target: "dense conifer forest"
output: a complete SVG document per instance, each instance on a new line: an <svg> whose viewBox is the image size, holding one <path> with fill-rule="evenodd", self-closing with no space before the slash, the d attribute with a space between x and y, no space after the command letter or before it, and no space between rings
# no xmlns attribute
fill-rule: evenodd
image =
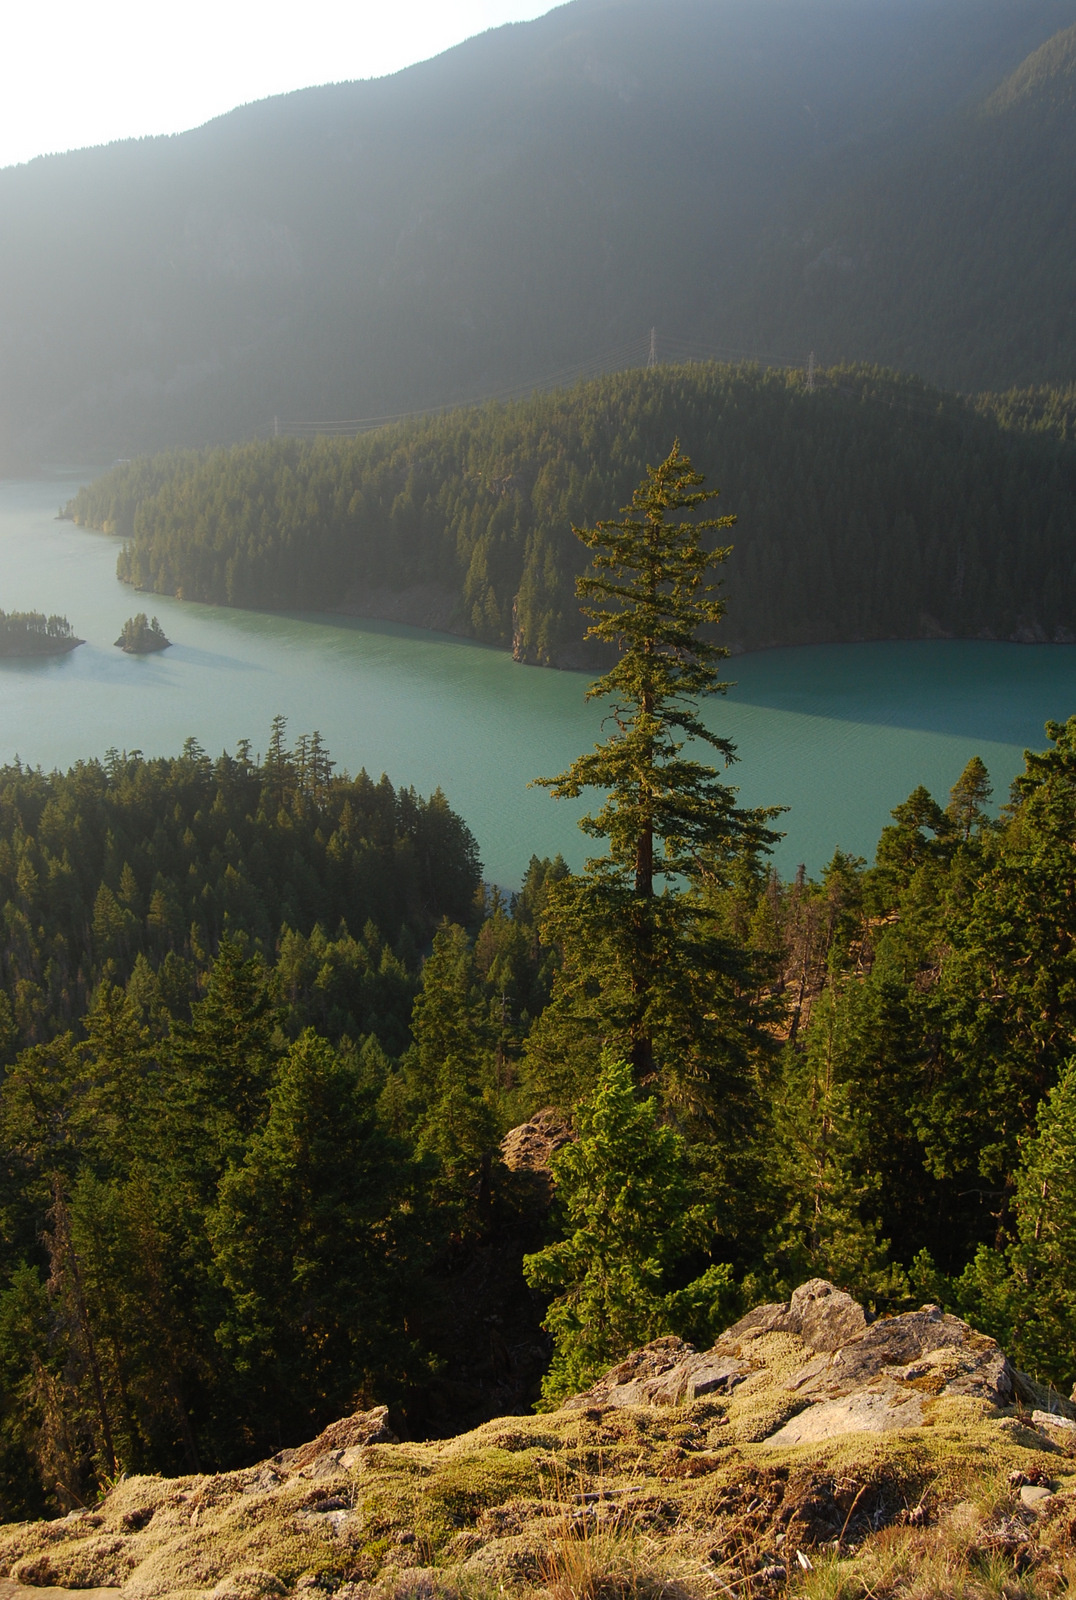
<svg viewBox="0 0 1076 1600"><path fill-rule="evenodd" d="M1074 851L1076 844L1076 718L1053 724L996 812L989 771L974 758L939 797L919 786L893 813L871 864L838 851L817 880L782 881L768 863L780 814L740 808L721 771L697 757L732 749L697 721L697 698L716 687L724 649L709 633L722 614L723 520L697 520L711 494L676 450L637 487L623 519L581 530L593 558L578 591L597 638L621 646L594 692L618 705L597 748L545 782L558 795L598 789L600 808L583 822L598 851L579 874L535 858L514 897L483 887L473 839L445 801L337 775L316 733L289 747L279 718L261 762L246 747L211 760L193 741L172 761L116 753L49 777L17 765L1 774L0 829L6 995L0 1111L0 1497L5 1515L82 1502L120 1471L204 1469L257 1459L360 1404L387 1400L405 1431L426 1436L511 1407L553 1403L641 1341L672 1332L704 1345L743 1307L818 1275L834 1279L879 1313L937 1300L967 1315L1041 1380L1068 1387L1076 1370ZM555 1197L501 1160L502 1136L544 1107L574 1131L552 1160Z"/></svg>
<svg viewBox="0 0 1076 1600"><path fill-rule="evenodd" d="M722 488L722 510L735 514L726 638L734 647L921 636L1070 639L1076 598L1071 542L1076 520L1076 451L1070 438L1071 394L1028 390L969 402L894 374L855 367L821 372L810 391L803 372L689 364L592 381L568 391L391 427L356 439L282 440L134 460L80 491L68 510L78 521L124 536L119 575L140 588L231 605L320 609L348 603L359 613L392 593L417 588L415 621L435 589L456 632L514 649L519 660L580 665L583 625L572 589L583 558L570 526L623 502L647 462L662 455L677 432L692 438Z"/></svg>
<svg viewBox="0 0 1076 1600"><path fill-rule="evenodd" d="M571 1104L615 1177L649 1181L669 1209L663 1256L640 1322L706 1341L743 1305L821 1273L883 1310L940 1298L1001 1338L1024 1367L1060 1385L1076 1372L1072 1159L1074 1132L1073 846L1076 835L1076 720L1051 730L996 821L988 816L989 776L975 763L937 800L920 788L896 811L871 864L837 854L819 880L779 881L754 849L735 856L699 891L713 917L717 1029L699 1039L695 1066L733 1093L713 1108L689 1112L661 1087L647 1103L588 1049L569 1050L580 998L571 983L547 1004L562 952L548 908L568 878L561 865L535 862L517 898L475 897L474 850L446 807L426 808L383 782L342 785L319 818L296 784L281 798L270 771L190 752L169 763L114 757L53 780L11 769L4 775L5 989L29 998L6 1023L6 1063L0 1097L4 1288L0 1296L2 1507L6 1517L45 1506L57 1482L83 1498L115 1461L131 1470L185 1470L250 1460L323 1424L362 1398L392 1401L420 1432L473 1416L474 1396L442 1386L444 1356L488 1337L456 1300L454 1332L416 1308L444 1305L469 1261L498 1262L495 1307L521 1296L520 1238L541 1245L514 1177L496 1159L500 1135L544 1104ZM47 848L59 815L88 848L84 879ZM34 957L78 975L68 989L6 975L33 968ZM333 839L351 863L340 894L318 870ZM249 877L257 855L285 866L275 906L272 869ZM445 919L419 967L418 946L439 910ZM524 1316L540 1349L539 1303ZM401 856L410 907L394 892ZM433 1420L421 1395L443 1393ZM504 1393L484 1374L491 1408Z"/></svg>
<svg viewBox="0 0 1076 1600"><path fill-rule="evenodd" d="M299 1016L311 1005L331 1032L377 1033L396 1045L406 1032L417 955L441 919L467 920L480 881L475 841L438 792L428 799L366 776L339 776L317 732L287 749L282 718L274 725L263 762L253 760L249 744L212 761L192 739L177 758L147 760L138 752L110 752L60 775L16 764L0 769L0 893L4 906L0 1030L6 1051L45 1042L76 1024L99 985L157 976L173 1005L185 1006L197 990L198 975L223 938L240 937L249 949L273 957L285 945L294 964L290 991Z"/></svg>

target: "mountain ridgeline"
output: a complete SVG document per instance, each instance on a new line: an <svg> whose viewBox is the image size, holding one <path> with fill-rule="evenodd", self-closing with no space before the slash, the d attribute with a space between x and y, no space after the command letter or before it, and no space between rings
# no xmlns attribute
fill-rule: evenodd
<svg viewBox="0 0 1076 1600"><path fill-rule="evenodd" d="M241 108L191 132L38 159L0 173L0 464L110 459L165 447L231 442L285 421L386 416L540 386L564 370L612 371L638 359L655 324L663 354L725 355L879 362L961 389L1069 381L1076 368L1072 172L1076 134L1071 72L1075 0L674 0L574 0L531 22L497 29L386 79L316 87Z"/></svg>
<svg viewBox="0 0 1076 1600"><path fill-rule="evenodd" d="M404 423L353 439L277 440L134 460L79 491L68 511L78 521L125 537L118 573L137 588L248 608L342 609L442 628L513 650L519 660L546 665L589 665L573 583L586 557L570 530L622 504L642 472L679 435L722 492L720 510L734 514L725 641L735 649L849 640L953 636L1067 641L1076 609L1072 535L1076 522L1076 461L1070 392L1024 391L966 401L890 373L855 367L818 372L811 390L802 372L695 364L595 379L567 391Z"/></svg>
<svg viewBox="0 0 1076 1600"><path fill-rule="evenodd" d="M807 342L833 359L870 359L944 379L949 386L967 388L1021 381L1069 383L1073 374L1076 325L1069 273L1076 254L1076 214L1068 201L1076 133L1076 26L1052 36L991 93L955 113L939 134L819 208L800 237L776 244L755 285L755 303L779 349L788 340Z"/></svg>

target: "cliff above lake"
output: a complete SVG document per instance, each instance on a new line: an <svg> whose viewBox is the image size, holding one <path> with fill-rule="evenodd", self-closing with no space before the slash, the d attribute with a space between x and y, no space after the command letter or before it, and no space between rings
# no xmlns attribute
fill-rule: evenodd
<svg viewBox="0 0 1076 1600"><path fill-rule="evenodd" d="M76 1507L57 1520L0 1528L0 1569L12 1600L37 1590L112 1588L121 1600L259 1600L299 1593L358 1600L509 1595L648 1597L687 1600L720 1594L880 1597L1061 1594L1076 1545L1076 1411L1013 1368L995 1342L935 1306L871 1322L856 1301L824 1280L811 1280L784 1303L757 1307L703 1353L669 1337L631 1354L588 1391L548 1414L503 1416L459 1437L428 1443L398 1440L385 1406L363 1410L330 1425L315 1440L233 1473L122 1479L95 1508Z"/></svg>

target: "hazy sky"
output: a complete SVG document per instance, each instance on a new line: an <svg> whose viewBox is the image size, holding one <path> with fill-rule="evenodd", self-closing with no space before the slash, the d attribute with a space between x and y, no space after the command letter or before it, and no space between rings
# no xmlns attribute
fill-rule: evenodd
<svg viewBox="0 0 1076 1600"><path fill-rule="evenodd" d="M0 166L26 161L35 155L106 142L123 137L179 131L197 125L241 103L312 84L385 75L499 24L536 17L551 9L551 0L289 0L183 0L175 6L144 0L23 0L4 8L4 48L0 87Z"/></svg>

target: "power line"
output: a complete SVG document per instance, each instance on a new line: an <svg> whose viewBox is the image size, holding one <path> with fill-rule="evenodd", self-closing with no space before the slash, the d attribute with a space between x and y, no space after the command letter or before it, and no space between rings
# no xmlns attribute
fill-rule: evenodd
<svg viewBox="0 0 1076 1600"><path fill-rule="evenodd" d="M449 411L496 401L508 401L525 397L537 391L564 387L581 380L645 364L643 340L632 339L573 365L513 384L494 386L476 396L451 399L436 405L395 414L383 414L364 418L281 421L275 419L275 432L298 436L315 436L319 434L353 435L387 426L397 422L433 416Z"/></svg>
<svg viewBox="0 0 1076 1600"><path fill-rule="evenodd" d="M402 422L438 416L447 412L494 402L510 402L538 392L564 388L588 378L606 375L640 366L650 371L659 365L657 329L652 327L647 338L627 340L575 364L515 383L492 386L476 396L449 399L434 406L359 418L286 421L274 416L272 427L273 437L355 436ZM711 344L663 334L661 343L666 363L741 362L803 370L802 357L785 352L761 352L736 346ZM806 365L807 388L815 389L815 357L812 351Z"/></svg>

